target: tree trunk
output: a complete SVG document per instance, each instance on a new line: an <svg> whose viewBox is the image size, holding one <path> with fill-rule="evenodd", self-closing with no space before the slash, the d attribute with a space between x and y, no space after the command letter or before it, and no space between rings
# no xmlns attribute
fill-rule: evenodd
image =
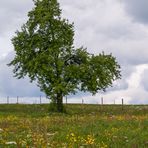
<svg viewBox="0 0 148 148"><path fill-rule="evenodd" d="M57 111L59 112L63 112L63 97L61 93L60 93L58 94L57 95Z"/></svg>

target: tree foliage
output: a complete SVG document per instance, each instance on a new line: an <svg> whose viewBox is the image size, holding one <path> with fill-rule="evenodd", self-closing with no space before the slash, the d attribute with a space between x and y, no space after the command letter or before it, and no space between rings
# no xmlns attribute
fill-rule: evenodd
<svg viewBox="0 0 148 148"><path fill-rule="evenodd" d="M101 90L105 90L109 86L111 86L114 80L120 78L120 67L117 62L115 58L111 54L107 55L103 53L96 55L88 53L87 50L82 47L78 48L75 48L73 43L74 39L74 25L67 20L61 17L61 10L59 7L59 3L55 0L34 0L35 7L28 13L29 20L22 26L20 31L16 31L16 35L13 37L12 42L14 46L15 56L13 60L8 64L9 66L13 65L14 67L13 72L15 73L15 77L19 78L24 78L25 76L29 76L31 81L36 81L41 90L49 97L57 108L59 112L63 112L63 96L80 91L88 91L94 94Z"/></svg>

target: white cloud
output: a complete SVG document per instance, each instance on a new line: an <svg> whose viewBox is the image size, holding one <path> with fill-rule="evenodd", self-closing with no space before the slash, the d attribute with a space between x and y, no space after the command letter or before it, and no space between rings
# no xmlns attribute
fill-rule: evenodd
<svg viewBox="0 0 148 148"><path fill-rule="evenodd" d="M140 65L136 66L135 71L133 71L130 76L126 78L126 80L128 84L128 89L123 89L111 91L107 92L103 94L103 93L98 94L94 96L88 95L79 97L82 99L80 100L84 99L85 103L90 103L92 102L97 103L101 103L101 99L103 96L104 100L104 103L107 104L114 104L114 100L116 104L120 104L122 103L122 99L124 99L124 103L127 104L141 104L148 103L148 94L146 90L144 90L142 85L141 84L141 77L146 69L147 71L148 69L148 64L142 64L144 65ZM74 96L72 99L73 103L75 99L76 102L77 100Z"/></svg>
<svg viewBox="0 0 148 148"><path fill-rule="evenodd" d="M13 97L19 96L26 97L39 97L39 96L44 94L42 93L41 93L39 88L34 84L36 83L31 83L29 82L29 78L21 79L19 79L19 80L13 77L12 67L8 67L7 65L12 59L13 55L12 51L8 56L2 57L4 58L0 60L0 85L0 96L4 97L8 96Z"/></svg>

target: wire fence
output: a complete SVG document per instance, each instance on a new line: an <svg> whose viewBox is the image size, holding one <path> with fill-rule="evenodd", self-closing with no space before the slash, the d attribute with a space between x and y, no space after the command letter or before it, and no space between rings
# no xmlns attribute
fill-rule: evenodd
<svg viewBox="0 0 148 148"><path fill-rule="evenodd" d="M8 96L2 99L0 99L0 104L47 104L51 102L52 101L48 98L44 96L34 97L23 97L19 96L13 97ZM94 102L91 98L90 100L86 99L88 100L82 98L80 99L67 99L67 97L64 97L63 99L63 103L66 104L98 104L102 105L109 104L118 104L122 105L126 104L124 99L122 98L123 99L113 100L113 101L109 103L105 102L106 100L102 97L98 99L99 100Z"/></svg>
<svg viewBox="0 0 148 148"><path fill-rule="evenodd" d="M7 96L7 97L0 99L0 104L43 104L51 102L50 101L50 99L47 99L49 98L43 96L35 97L22 97L18 96L14 97Z"/></svg>

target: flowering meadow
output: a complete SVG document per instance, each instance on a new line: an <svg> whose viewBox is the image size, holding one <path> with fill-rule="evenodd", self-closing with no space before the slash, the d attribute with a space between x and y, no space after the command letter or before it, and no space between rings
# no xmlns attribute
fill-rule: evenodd
<svg viewBox="0 0 148 148"><path fill-rule="evenodd" d="M49 105L47 104L38 105L36 104L32 105L10 104L0 105L0 147L5 148L126 148L148 148L148 105L131 106L133 105L125 105L122 109L122 106L118 105L91 105L71 104L65 105L66 113L49 113L48 109Z"/></svg>

